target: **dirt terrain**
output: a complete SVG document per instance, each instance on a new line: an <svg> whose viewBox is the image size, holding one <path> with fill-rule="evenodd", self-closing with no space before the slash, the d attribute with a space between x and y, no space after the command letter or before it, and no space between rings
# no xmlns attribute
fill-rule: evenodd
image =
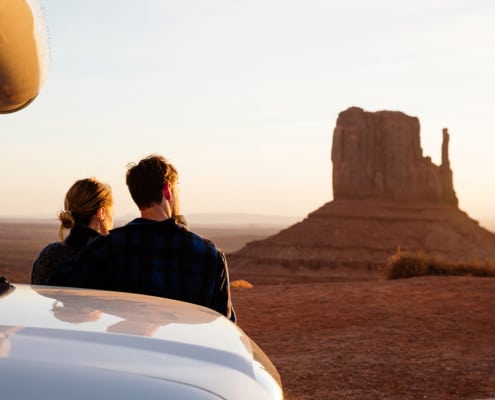
<svg viewBox="0 0 495 400"><path fill-rule="evenodd" d="M292 268L254 266L239 268L234 257L229 257L231 281L243 279L255 285L250 289L231 289L239 326L260 345L278 368L289 400L370 399L495 399L495 279L467 277L429 277L390 281L384 280L378 272L353 268L304 270ZM0 224L0 276L4 275L13 282L28 282L32 260L43 245L57 238L53 226L14 224ZM222 231L211 231L209 237L222 247L222 237L228 238L230 246L237 247L236 236ZM245 233L239 232L239 241L245 240Z"/></svg>
<svg viewBox="0 0 495 400"><path fill-rule="evenodd" d="M372 274L341 271L312 272L307 275L281 268L270 271L271 277L264 277L260 267L248 272L231 270L232 279L244 279L254 284L253 289L234 289L232 294L240 326L265 350L280 371L288 400L371 399L479 399L495 398L495 279L467 277L428 277L389 281Z"/></svg>

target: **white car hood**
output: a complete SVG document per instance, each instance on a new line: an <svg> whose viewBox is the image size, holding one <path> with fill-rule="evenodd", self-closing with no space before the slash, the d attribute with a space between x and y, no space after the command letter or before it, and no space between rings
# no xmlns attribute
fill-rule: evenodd
<svg viewBox="0 0 495 400"><path fill-rule="evenodd" d="M78 376L86 376L88 384L106 374L105 382L111 382L111 377L142 380L179 383L228 399L272 399L256 382L269 380L266 372L253 357L253 351L259 351L256 345L233 323L214 311L197 305L160 298L126 293L39 286L17 285L16 289L0 299L0 376L16 368L26 371L33 367L39 376L52 377L77 368ZM68 386L58 378L57 384L63 387ZM144 388L145 398L153 398ZM47 373L51 370L57 370L56 374ZM149 382L144 387L154 387ZM124 393L131 394L128 388Z"/></svg>

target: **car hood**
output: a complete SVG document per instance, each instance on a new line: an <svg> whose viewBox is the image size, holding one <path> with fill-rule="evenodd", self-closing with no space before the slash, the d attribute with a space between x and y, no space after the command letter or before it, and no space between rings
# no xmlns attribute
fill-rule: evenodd
<svg viewBox="0 0 495 400"><path fill-rule="evenodd" d="M24 371L34 368L33 375L44 376L46 380L61 376L72 370L77 370L77 375L86 377L86 383L95 385L95 380L106 374L105 382L111 382L111 376L126 377L127 382L137 379L164 382L172 382L194 388L198 388L222 398L273 398L269 392L277 389L272 381L274 374L273 367L253 341L233 323L214 311L197 305L161 298L127 293L43 286L16 285L15 289L0 298L0 375L6 380L5 373L17 376L14 371L18 369ZM73 374L69 374L65 382L69 382ZM66 386L56 378L59 386ZM260 389L259 381L265 386ZM253 392L246 397L246 392Z"/></svg>

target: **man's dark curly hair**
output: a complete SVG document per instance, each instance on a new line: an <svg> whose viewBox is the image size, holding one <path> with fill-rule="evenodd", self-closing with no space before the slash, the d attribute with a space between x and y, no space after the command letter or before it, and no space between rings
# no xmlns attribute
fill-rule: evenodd
<svg viewBox="0 0 495 400"><path fill-rule="evenodd" d="M178 173L174 166L167 161L164 157L157 155L150 155L137 164L133 163L128 164L128 168L126 176L126 183L129 189L132 198L140 210L142 210L161 203L163 195L163 190L166 183L175 184L178 178Z"/></svg>

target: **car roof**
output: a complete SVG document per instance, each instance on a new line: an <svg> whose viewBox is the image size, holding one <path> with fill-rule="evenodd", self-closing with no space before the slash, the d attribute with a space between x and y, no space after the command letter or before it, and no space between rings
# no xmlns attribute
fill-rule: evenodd
<svg viewBox="0 0 495 400"><path fill-rule="evenodd" d="M39 388L45 382L46 398L55 395L49 390L76 390L91 386L95 387L95 382L107 382L105 395L100 397L111 398L118 386L109 384L125 377L126 382L135 382L124 391L122 386L116 393L124 392L130 398L136 398L131 386L140 388L145 398L154 398L153 387L161 398L176 398L178 396L163 397L165 388L169 394L171 385L177 390L202 393L203 397L196 394L190 398L203 399L217 398L272 398L257 383L257 374L253 359L253 349L258 347L236 325L213 310L197 305L163 298L127 293L60 287L18 285L0 297L0 378L3 395L10 387L12 398L18 399L31 397L22 395L21 388L34 396L42 390L22 385L21 376L36 380ZM78 376L77 382L70 383L73 376ZM181 398L189 398L184 393Z"/></svg>

